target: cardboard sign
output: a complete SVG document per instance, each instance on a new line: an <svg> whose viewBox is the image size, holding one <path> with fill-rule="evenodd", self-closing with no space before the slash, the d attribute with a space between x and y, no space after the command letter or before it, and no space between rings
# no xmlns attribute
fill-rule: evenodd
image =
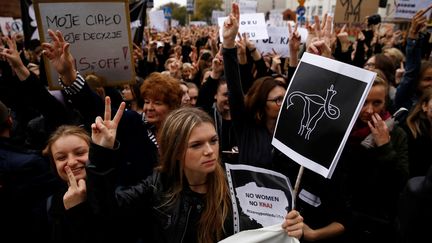
<svg viewBox="0 0 432 243"><path fill-rule="evenodd" d="M115 86L126 83L135 83L135 74L132 56L132 45L128 4L127 0L112 0L108 2L90 2L83 0L76 2L67 2L43 0L34 1L41 42L49 42L51 41L48 35L48 29L61 31L66 41L71 44L70 50L75 59L76 68L83 74L93 73L104 78L109 86ZM59 89L61 88L58 82L58 74L55 69L51 65L47 58L45 62L50 89Z"/></svg>
<svg viewBox="0 0 432 243"><path fill-rule="evenodd" d="M256 40L256 48L262 53L273 53L273 50L275 50L277 54L281 55L281 57L290 57L289 46L288 47L289 39L289 34L288 27L274 27L268 26L267 29L269 38L262 40ZM306 28L298 28L298 31L301 36L301 41L303 44L306 40L308 34Z"/></svg>
<svg viewBox="0 0 432 243"><path fill-rule="evenodd" d="M336 3L335 13L334 20L335 23L361 23L365 22L365 18L374 14L378 13L379 0L337 0Z"/></svg>
<svg viewBox="0 0 432 243"><path fill-rule="evenodd" d="M236 233L246 229L242 224L240 218L247 218L258 228L269 226L282 223L286 214L293 208L293 198L291 185L287 177L280 173L252 166L238 164L234 165L225 163L226 171L233 205L234 225L234 232ZM250 227L250 222L246 227Z"/></svg>
<svg viewBox="0 0 432 243"><path fill-rule="evenodd" d="M266 26L265 21L264 14L262 13L256 13L252 14L244 14L240 15L239 28L239 33L241 34L246 33L248 36L249 40L257 40L268 39L268 35ZM223 40L223 28L224 22L227 17L221 17L223 18L218 18L219 31L220 39Z"/></svg>
<svg viewBox="0 0 432 243"><path fill-rule="evenodd" d="M331 177L341 154L346 141L374 81L376 73L337 61L305 52L290 83L280 110L272 143L275 147L297 163L327 178Z"/></svg>
<svg viewBox="0 0 432 243"><path fill-rule="evenodd" d="M396 18L411 19L415 14L417 12L421 9L427 8L432 2L429 0L404 0L402 1L398 1L396 5L396 10L394 16ZM425 14L425 16L429 16L432 10L429 11L429 12Z"/></svg>

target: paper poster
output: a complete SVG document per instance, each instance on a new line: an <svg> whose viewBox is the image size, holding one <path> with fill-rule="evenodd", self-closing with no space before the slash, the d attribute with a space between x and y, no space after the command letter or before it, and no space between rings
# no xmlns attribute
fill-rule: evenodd
<svg viewBox="0 0 432 243"><path fill-rule="evenodd" d="M302 58L290 83L284 98L277 122L272 144L290 158L299 164L327 178L331 177L349 135L375 78L376 73L337 61L308 53L304 53Z"/></svg>
<svg viewBox="0 0 432 243"><path fill-rule="evenodd" d="M288 179L282 174L273 171L246 165L232 165L226 163L226 171L230 188L231 198L233 203L234 223L234 232L239 232L246 229L255 229L282 223L286 214L293 208L292 188Z"/></svg>

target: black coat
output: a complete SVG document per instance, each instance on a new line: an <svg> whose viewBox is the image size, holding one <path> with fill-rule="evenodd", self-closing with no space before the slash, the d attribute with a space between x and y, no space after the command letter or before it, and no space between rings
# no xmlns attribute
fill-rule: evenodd
<svg viewBox="0 0 432 243"><path fill-rule="evenodd" d="M13 146L8 138L0 138L0 238L0 242L13 239L13 242L28 242L33 241L42 242L46 242L49 236L46 208L46 199L59 187L60 183L50 168L49 161L46 160L38 153Z"/></svg>

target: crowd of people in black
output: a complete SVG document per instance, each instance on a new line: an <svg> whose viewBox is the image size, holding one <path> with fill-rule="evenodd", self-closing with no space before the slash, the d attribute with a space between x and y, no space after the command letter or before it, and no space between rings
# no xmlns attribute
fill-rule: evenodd
<svg viewBox="0 0 432 243"><path fill-rule="evenodd" d="M306 24L308 35L306 43L302 43L297 27L289 27L289 58L282 58L277 53L263 54L247 36L239 34L240 7L235 3L221 31L223 38L219 40L217 27L179 27L162 34L147 28L142 46L134 45L133 54L137 79L120 87L107 86L102 76L81 73L76 70L73 54L60 31L49 30L50 41L31 49L22 45L22 36L3 36L0 65L0 236L2 242L210 242L217 242L233 234L233 218L232 205L223 163L245 164L273 170L284 174L295 185L299 165L271 145L279 113L288 85L304 52L321 55L378 73L345 146L333 176L329 179L305 169L298 192L295 209L287 213L280 227L289 235L305 242L430 242L428 219L432 216L432 162L427 150L432 146L432 87L431 34L426 31L426 14L431 8L419 10L412 19L409 29L404 32L388 32L382 37L377 24L366 24L351 41L346 27L333 28L332 16L316 17L312 25ZM48 90L43 61L48 61L58 73L62 91ZM385 123L401 108L407 112L397 117L395 124ZM241 216L240 220L247 226L249 218ZM373 142L363 142L371 133Z"/></svg>

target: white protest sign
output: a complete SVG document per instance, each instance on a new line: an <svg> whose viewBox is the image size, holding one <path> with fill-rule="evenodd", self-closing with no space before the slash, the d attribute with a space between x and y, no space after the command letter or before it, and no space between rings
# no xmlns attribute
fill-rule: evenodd
<svg viewBox="0 0 432 243"><path fill-rule="evenodd" d="M244 14L240 15L239 28L239 33L241 34L246 33L251 41L252 40L268 39L268 35L266 26L265 21L264 14L262 13L256 13L252 14ZM222 35L224 22L227 17L221 17L223 18L218 18L219 31L220 39L223 40L223 33Z"/></svg>
<svg viewBox="0 0 432 243"><path fill-rule="evenodd" d="M192 25L195 26L207 26L207 22L203 21L190 21L189 25L192 26Z"/></svg>
<svg viewBox="0 0 432 243"><path fill-rule="evenodd" d="M127 1L93 2L60 2L44 1L34 1L40 35L42 43L51 41L48 35L48 29L57 30L61 31L65 40L70 43L70 50L74 57L77 70L83 74L94 73L102 77L106 80L107 85L113 86L125 83L130 83L135 81L135 76L132 55L129 14ZM58 82L58 74L47 59L45 62L49 84L51 89L60 89Z"/></svg>
<svg viewBox="0 0 432 243"><path fill-rule="evenodd" d="M14 19L10 17L0 17L0 25L2 33L7 36L7 35L11 36L15 34L23 34L23 28L21 19Z"/></svg>
<svg viewBox="0 0 432 243"><path fill-rule="evenodd" d="M217 24L218 18L223 17L225 16L225 12L223 11L213 10L212 13L212 24L215 25Z"/></svg>
<svg viewBox="0 0 432 243"><path fill-rule="evenodd" d="M160 32L164 32L167 31L167 22L165 18L165 15L163 10L158 10L156 11L151 11L149 12L150 26Z"/></svg>
<svg viewBox="0 0 432 243"><path fill-rule="evenodd" d="M292 189L289 180L283 175L277 172L252 166L238 164L234 165L225 163L225 166L233 205L234 223L234 232L241 232L244 228L240 219L247 220L251 222L255 222L256 228L260 228L282 223L285 216L293 207ZM249 223L246 227L250 227Z"/></svg>
<svg viewBox="0 0 432 243"><path fill-rule="evenodd" d="M282 15L283 10L270 10L269 18L268 23L269 26L282 26L284 25L283 14Z"/></svg>
<svg viewBox="0 0 432 243"><path fill-rule="evenodd" d="M240 0L239 2L239 6L240 14L249 13L256 13L257 7L257 0Z"/></svg>
<svg viewBox="0 0 432 243"><path fill-rule="evenodd" d="M178 26L179 26L179 21L174 19L172 19L171 22L171 27L174 28Z"/></svg>
<svg viewBox="0 0 432 243"><path fill-rule="evenodd" d="M268 26L267 29L269 37L268 39L260 40L256 40L256 48L262 53L273 53L273 50L282 57L290 57L289 46L288 48L289 38L289 34L288 27L276 27ZM304 28L298 28L298 31L301 36L301 42L304 43L307 38L307 30ZM294 30L294 28L291 29Z"/></svg>
<svg viewBox="0 0 432 243"><path fill-rule="evenodd" d="M363 106L376 75L376 73L354 66L331 59L308 53L304 53L286 92L279 114L272 143L275 147L297 163L327 178L331 177L353 126Z"/></svg>
<svg viewBox="0 0 432 243"><path fill-rule="evenodd" d="M415 15L415 13L421 9L427 8L432 2L431 0L405 0L401 1L396 2L396 10L394 16L395 18L399 18L410 19ZM432 10L425 14L425 16L429 16L429 15Z"/></svg>

